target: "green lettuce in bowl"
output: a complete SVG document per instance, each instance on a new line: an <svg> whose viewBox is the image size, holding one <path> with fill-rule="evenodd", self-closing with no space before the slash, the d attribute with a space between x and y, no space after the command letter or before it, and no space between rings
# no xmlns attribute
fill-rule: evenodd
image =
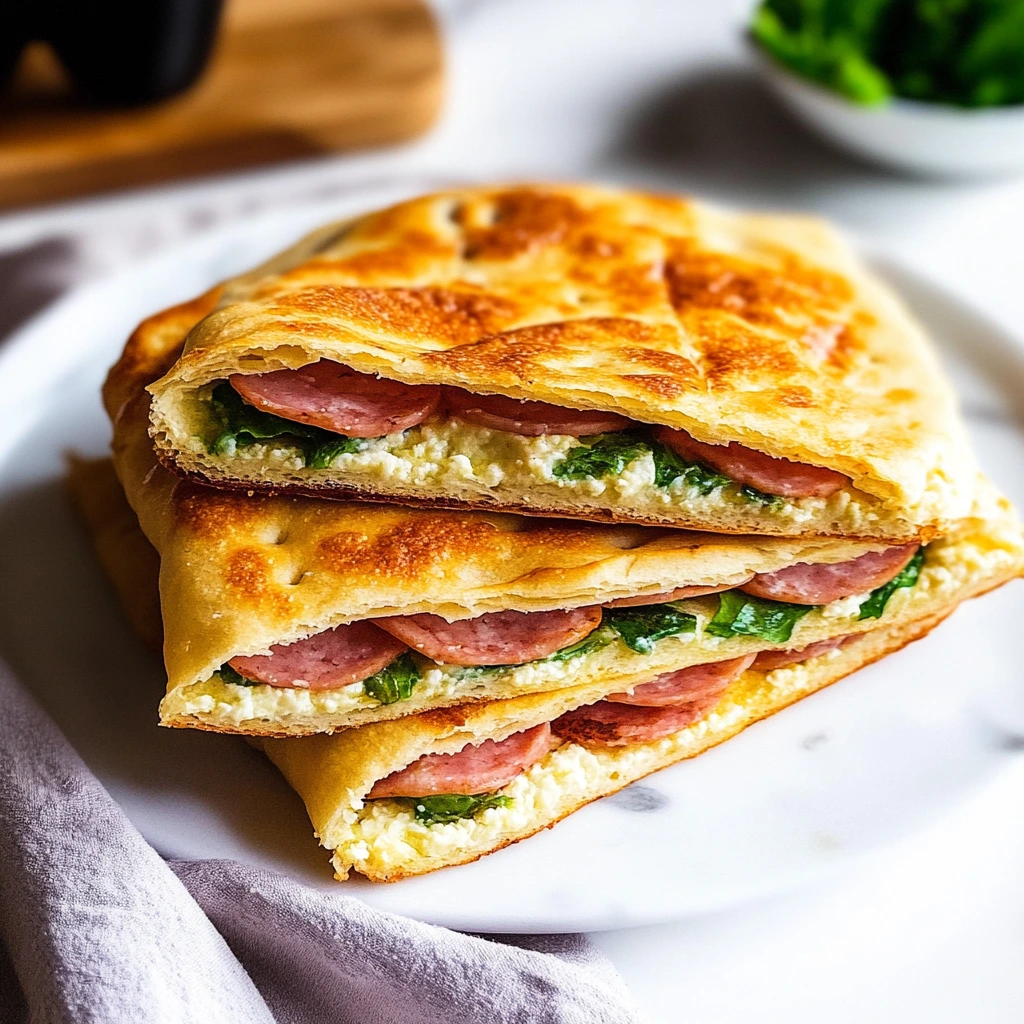
<svg viewBox="0 0 1024 1024"><path fill-rule="evenodd" d="M764 0L756 10L751 26L752 37L776 60L802 76L838 92L856 102L874 106L895 97L972 108L1024 104L1024 4L1019 0Z"/></svg>
<svg viewBox="0 0 1024 1024"><path fill-rule="evenodd" d="M1024 0L762 0L753 15L748 33L754 58L769 85L803 121L850 152L906 170L929 174L968 175L1014 172L1024 168Z"/></svg>

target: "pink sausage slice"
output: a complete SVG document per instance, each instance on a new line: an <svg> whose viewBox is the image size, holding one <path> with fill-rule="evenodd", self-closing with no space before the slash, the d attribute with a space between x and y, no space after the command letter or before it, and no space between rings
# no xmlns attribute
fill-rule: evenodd
<svg viewBox="0 0 1024 1024"><path fill-rule="evenodd" d="M660 594L617 599L607 603L602 607L611 608L639 606L671 602L720 592L734 588L738 584L726 584L726 585L707 587L695 586L678 588L672 591Z"/></svg>
<svg viewBox="0 0 1024 1024"><path fill-rule="evenodd" d="M315 426L351 437L377 437L407 429L425 420L439 407L441 395L440 387L431 385L412 385L359 372L332 361L323 360L297 369L285 369L263 374L233 374L228 381L244 400L262 410L292 421Z"/></svg>
<svg viewBox="0 0 1024 1024"><path fill-rule="evenodd" d="M703 463L736 481L750 486L768 494L790 497L826 497L849 485L851 481L848 477L830 469L794 462L788 459L772 457L734 442L723 445L713 445L698 441L685 431L660 426L654 433L657 438L686 460Z"/></svg>
<svg viewBox="0 0 1024 1024"><path fill-rule="evenodd" d="M758 653L752 667L759 671L766 672L800 663L839 648L848 641L856 638L856 636L844 636L824 640L808 645L804 648L778 651L771 650Z"/></svg>
<svg viewBox="0 0 1024 1024"><path fill-rule="evenodd" d="M493 429L527 436L562 435L581 437L626 429L633 424L630 420L617 414L597 411L581 411L537 401L521 401L504 396L476 394L449 386L445 391L445 404L452 415L471 423Z"/></svg>
<svg viewBox="0 0 1024 1024"><path fill-rule="evenodd" d="M406 650L407 646L366 620L331 629L295 643L270 647L272 654L232 658L228 664L247 679L272 686L316 690L336 689L368 678L385 667Z"/></svg>
<svg viewBox="0 0 1024 1024"><path fill-rule="evenodd" d="M738 678L754 662L756 655L752 654L743 657L720 662L696 665L673 672L662 674L650 682L636 686L631 694L624 692L609 695L604 699L611 702L644 707L674 707L711 698L717 699L731 682Z"/></svg>
<svg viewBox="0 0 1024 1024"><path fill-rule="evenodd" d="M759 574L738 589L757 597L798 604L817 605L870 591L886 583L898 574L910 561L918 549L918 545L910 544L885 549L879 552L870 552L849 561L835 564L816 564L800 563L772 573Z"/></svg>
<svg viewBox="0 0 1024 1024"><path fill-rule="evenodd" d="M545 723L513 735L500 742L488 739L478 745L470 745L455 754L426 754L407 767L380 780L373 786L368 798L397 797L421 797L446 794L472 795L496 790L506 785L542 758L553 746L550 724Z"/></svg>
<svg viewBox="0 0 1024 1024"><path fill-rule="evenodd" d="M665 707L646 707L603 701L571 711L552 722L552 730L558 737L586 746L617 746L654 741L677 732L701 718L719 702L718 694L696 699L685 704Z"/></svg>
<svg viewBox="0 0 1024 1024"><path fill-rule="evenodd" d="M521 664L548 656L584 638L600 625L602 614L599 606L578 609L527 613L508 611L485 614L474 618L449 622L439 616L427 613L374 619L374 623L414 649L438 662L464 666L480 666Z"/></svg>

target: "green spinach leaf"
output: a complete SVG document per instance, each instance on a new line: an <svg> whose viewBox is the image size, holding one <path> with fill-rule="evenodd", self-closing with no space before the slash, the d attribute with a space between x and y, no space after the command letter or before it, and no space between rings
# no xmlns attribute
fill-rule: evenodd
<svg viewBox="0 0 1024 1024"><path fill-rule="evenodd" d="M574 657L593 652L606 646L614 639L604 628L603 624L578 642L555 652L543 659L539 659L537 663L566 661Z"/></svg>
<svg viewBox="0 0 1024 1024"><path fill-rule="evenodd" d="M728 590L719 594L719 609L706 627L706 632L716 637L754 636L773 643L784 643L788 641L798 620L811 611L815 607L774 601L754 597L737 590Z"/></svg>
<svg viewBox="0 0 1024 1024"><path fill-rule="evenodd" d="M861 606L858 616L860 620L880 617L890 598L896 590L914 586L918 580L925 557L925 549L921 547L911 560L893 579L872 591L868 598Z"/></svg>
<svg viewBox="0 0 1024 1024"><path fill-rule="evenodd" d="M319 440L308 439L303 446L305 454L305 463L308 468L315 469L327 469L338 455L353 453L363 448L361 439L337 435L332 435L325 439Z"/></svg>
<svg viewBox="0 0 1024 1024"><path fill-rule="evenodd" d="M311 437L316 428L293 422L263 411L247 404L227 381L222 381L213 389L211 403L223 429L209 446L212 454L232 454L237 446L248 444L261 440L287 436L299 439Z"/></svg>
<svg viewBox="0 0 1024 1024"><path fill-rule="evenodd" d="M260 685L256 682L248 679L236 671L229 663L226 663L216 670L222 681L227 684L251 687Z"/></svg>
<svg viewBox="0 0 1024 1024"><path fill-rule="evenodd" d="M551 474L560 479L571 479L600 478L621 473L630 462L646 454L648 447L643 439L634 433L617 432L600 435L588 442L570 449L562 459L554 464Z"/></svg>
<svg viewBox="0 0 1024 1024"><path fill-rule="evenodd" d="M731 479L701 464L688 462L667 446L653 439L649 443L652 451L655 465L655 482L658 487L669 488L677 479L682 479L686 485L694 488L702 495L707 495L719 488L734 483Z"/></svg>
<svg viewBox="0 0 1024 1024"><path fill-rule="evenodd" d="M750 25L753 38L779 62L806 77L866 105L882 103L895 95L931 102L976 107L1024 103L1024 7L1019 0L761 0Z"/></svg>
<svg viewBox="0 0 1024 1024"><path fill-rule="evenodd" d="M569 451L552 469L553 476L560 479L600 478L619 474L633 461L650 452L653 458L655 471L655 485L666 489L679 479L703 495L709 494L716 489L734 483L731 479L700 464L687 462L670 448L646 434L634 432L619 432L602 435Z"/></svg>
<svg viewBox="0 0 1024 1024"><path fill-rule="evenodd" d="M448 823L474 816L485 809L510 806L513 802L509 797L494 793L486 793L477 795L441 795L418 798L401 798L401 802L412 808L417 821L427 825L438 823Z"/></svg>
<svg viewBox="0 0 1024 1024"><path fill-rule="evenodd" d="M627 646L636 653L647 654L653 653L655 642L670 636L695 633L697 623L696 617L679 609L670 603L633 607L606 609L604 613L604 621L615 630Z"/></svg>
<svg viewBox="0 0 1024 1024"><path fill-rule="evenodd" d="M210 401L222 428L208 447L210 452L217 455L232 455L238 448L261 440L286 439L292 441L302 449L305 464L311 468L327 468L337 455L361 450L362 441L309 425L293 422L248 405L227 381L222 381L215 387Z"/></svg>
<svg viewBox="0 0 1024 1024"><path fill-rule="evenodd" d="M751 501L766 507L778 507L784 504L784 499L779 496L766 493L759 490L749 485L742 485L740 488L741 495Z"/></svg>
<svg viewBox="0 0 1024 1024"><path fill-rule="evenodd" d="M405 652L380 671L363 682L364 692L384 705L392 704L410 697L420 677L418 667L409 652Z"/></svg>

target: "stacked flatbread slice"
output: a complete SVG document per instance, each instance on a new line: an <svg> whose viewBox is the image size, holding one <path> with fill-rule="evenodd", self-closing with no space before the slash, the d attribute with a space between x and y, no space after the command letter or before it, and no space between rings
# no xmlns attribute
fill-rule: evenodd
<svg viewBox="0 0 1024 1024"><path fill-rule="evenodd" d="M961 602L1024 572L1024 539L1012 510L976 472L950 391L918 327L827 228L796 218L738 216L675 199L574 187L476 190L432 196L318 232L266 266L141 324L105 385L118 476L136 520L158 555L167 689L160 711L162 724L247 734L261 745L301 795L340 878L353 869L384 881L467 861L527 836L641 776L702 751L792 702L923 635ZM129 586L108 541L100 548L123 593Z"/></svg>

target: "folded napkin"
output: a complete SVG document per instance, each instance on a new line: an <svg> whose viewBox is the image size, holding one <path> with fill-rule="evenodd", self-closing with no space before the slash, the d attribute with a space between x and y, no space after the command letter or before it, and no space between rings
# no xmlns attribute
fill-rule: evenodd
<svg viewBox="0 0 1024 1024"><path fill-rule="evenodd" d="M325 894L273 873L230 861L164 861L140 835L48 717L0 661L0 940L0 1021L40 1024L212 1024L276 1022L358 1024L627 1024L641 1020L613 966L582 936L505 936L495 940L465 935L379 911L344 893Z"/></svg>

